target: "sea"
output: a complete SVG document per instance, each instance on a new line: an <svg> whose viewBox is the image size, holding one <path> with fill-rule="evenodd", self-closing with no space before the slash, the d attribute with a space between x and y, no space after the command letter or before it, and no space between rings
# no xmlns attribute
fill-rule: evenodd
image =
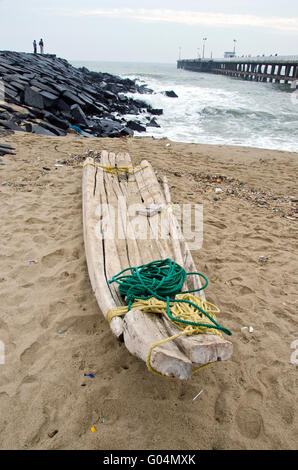
<svg viewBox="0 0 298 470"><path fill-rule="evenodd" d="M141 84L145 84L155 92L151 95L143 94L134 94L130 96L141 99L156 108L163 108L164 114L156 118L161 128L148 127L146 133L134 133L138 136L153 136L157 138L166 137L173 141L208 144L225 145L233 145L298 152L298 90L291 90L290 85L245 81L235 78L211 74L194 72L177 69L176 63L153 63L75 61L71 63L77 67L84 66L93 71L104 72L137 80ZM179 98L169 98L162 93L167 90L173 90ZM140 115L136 117L140 122Z"/></svg>

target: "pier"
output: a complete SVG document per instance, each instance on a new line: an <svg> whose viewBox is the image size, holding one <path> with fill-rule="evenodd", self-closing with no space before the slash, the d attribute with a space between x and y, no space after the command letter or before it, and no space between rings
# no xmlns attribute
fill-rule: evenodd
<svg viewBox="0 0 298 470"><path fill-rule="evenodd" d="M298 84L298 56L271 56L269 57L259 56L257 57L238 57L219 59L181 59L177 61L177 68L192 71L226 75L236 77L245 80L254 80L263 82L286 83L291 83L292 87L296 87L296 81Z"/></svg>

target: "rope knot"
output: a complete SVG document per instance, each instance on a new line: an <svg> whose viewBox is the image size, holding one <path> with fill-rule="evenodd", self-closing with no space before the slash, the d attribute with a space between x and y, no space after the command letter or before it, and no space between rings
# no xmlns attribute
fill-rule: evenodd
<svg viewBox="0 0 298 470"><path fill-rule="evenodd" d="M216 306L199 297L194 296L191 292L197 292L207 287L208 281L204 275L196 272L188 273L180 266L170 259L156 261L137 267L133 267L125 269L116 275L108 283L117 282L120 294L126 298L127 306L113 307L106 316L109 323L115 317L124 315L132 309L150 313L166 314L168 320L182 331L170 337L154 343L149 349L146 360L147 367L151 372L162 375L153 369L150 362L152 350L159 345L178 338L183 335L189 336L194 334L207 333L215 334L222 337L221 331L231 336L231 332L217 323L215 314L220 312ZM203 287L185 292L181 291L187 275L200 275L205 281ZM210 363L193 371L192 374L211 364ZM124 274L130 271L130 275Z"/></svg>
<svg viewBox="0 0 298 470"><path fill-rule="evenodd" d="M148 305L156 305L153 299L166 303L166 312L169 319L182 329L191 326L186 333L189 334L206 331L206 328L222 331L231 336L231 332L217 323L213 314L219 312L219 309L211 304L190 294L206 288L208 284L207 278L202 273L186 273L183 267L176 263L168 257L167 259L154 261L138 267L132 267L125 269L113 277L108 283L118 283L120 295L126 298L126 302L128 306L128 312L139 301L146 301ZM188 275L198 275L205 280L205 284L200 288L188 291L181 290ZM204 316L207 317L205 322L202 322ZM126 273L130 270L130 274Z"/></svg>

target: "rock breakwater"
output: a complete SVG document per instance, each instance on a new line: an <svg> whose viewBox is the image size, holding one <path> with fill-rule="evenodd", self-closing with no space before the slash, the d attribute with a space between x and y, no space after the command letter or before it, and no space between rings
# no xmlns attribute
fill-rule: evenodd
<svg viewBox="0 0 298 470"><path fill-rule="evenodd" d="M3 96L0 102L0 136L17 131L22 131L53 136L64 136L71 130L87 137L117 137L133 135L135 131L144 132L149 126L159 126L155 117L163 113L162 109L154 109L143 100L131 98L132 93L150 94L154 92L144 84L138 85L137 81L105 73L92 72L85 68L75 68L64 59L58 58L54 55L31 54L7 51L0 51L0 84Z"/></svg>

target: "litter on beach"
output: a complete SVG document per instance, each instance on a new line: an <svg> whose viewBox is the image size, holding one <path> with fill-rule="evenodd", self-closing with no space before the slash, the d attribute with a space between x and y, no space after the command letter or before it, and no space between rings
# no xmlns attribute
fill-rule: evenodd
<svg viewBox="0 0 298 470"><path fill-rule="evenodd" d="M247 327L242 327L241 330L242 333L245 333L247 330L249 333L253 333L254 329L252 326L245 326Z"/></svg>
<svg viewBox="0 0 298 470"><path fill-rule="evenodd" d="M203 390L201 390L193 399L194 402L203 392Z"/></svg>

